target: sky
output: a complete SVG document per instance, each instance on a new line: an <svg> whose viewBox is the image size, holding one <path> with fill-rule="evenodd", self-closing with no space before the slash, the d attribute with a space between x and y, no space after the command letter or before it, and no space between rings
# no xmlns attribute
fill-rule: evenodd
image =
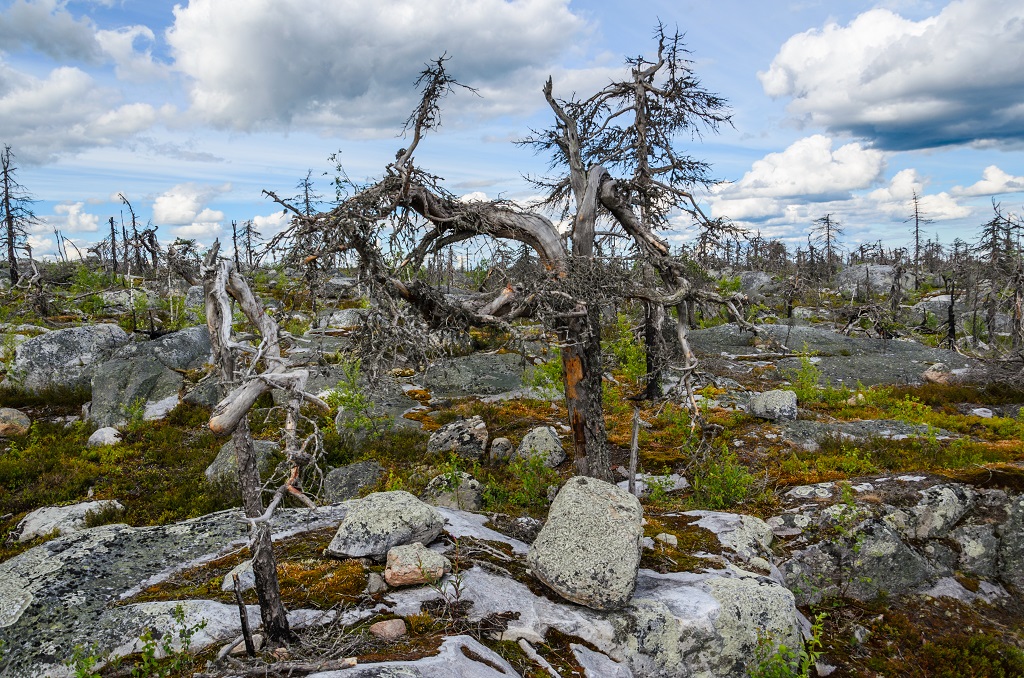
<svg viewBox="0 0 1024 678"><path fill-rule="evenodd" d="M679 141L689 154L709 162L718 182L700 193L703 208L764 236L802 244L813 220L829 213L843 225L846 247L879 240L892 247L910 240L911 196L918 193L930 238L974 240L996 201L1008 212L1024 212L1024 3L1019 0L892 1L824 0L632 0L146 0L0 0L0 144L11 145L22 186L37 200L30 242L40 256L55 253L55 228L82 248L104 237L110 216L119 224L128 216L118 195L127 197L142 222L157 225L160 239L193 238L205 245L231 234L231 222L250 219L267 235L282 229L287 219L262 190L292 197L308 171L325 200L333 197L334 152L350 178L362 181L379 176L405 142L398 135L417 98L413 83L425 64L446 52L450 74L479 93L458 92L445 101L441 128L421 142L416 159L457 195L527 201L537 194L523 176L544 174L546 160L511 142L552 123L541 89L550 75L556 97L588 96L624 72L624 57L654 54L653 29L658 22L684 33L696 73L706 88L728 99L733 121L717 134ZM681 215L668 239L684 243L695 231Z"/></svg>

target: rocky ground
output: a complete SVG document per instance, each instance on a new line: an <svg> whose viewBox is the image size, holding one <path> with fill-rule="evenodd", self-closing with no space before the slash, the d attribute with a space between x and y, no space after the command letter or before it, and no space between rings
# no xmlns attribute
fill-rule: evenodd
<svg viewBox="0 0 1024 678"><path fill-rule="evenodd" d="M572 477L566 412L546 373L547 346L537 340L518 347L476 334L458 351L422 372L401 368L368 380L343 358L364 312L351 306L350 281L338 277L332 309L279 311L302 332L289 354L312 370L310 388L336 407L319 422L325 434L320 472L306 482L321 506L278 510L273 525L281 589L297 639L287 647L261 648L254 659L226 651L242 631L231 575L237 573L250 625L259 633L260 620L238 504L233 448L204 429L218 392L208 372L209 338L201 324L148 341L116 324L117 315L63 328L44 320L5 327L6 377L0 431L8 443L0 456L0 531L0 676L124 675L507 676L1024 676L1024 421L1020 386L983 382L984 359L926 345L910 332L897 339L842 332L833 309L817 307L761 323L756 336L727 323L692 331L705 433L693 428L668 378L666 402L641 406L639 499L627 493L626 465L633 409L624 358L609 363L605 407L619 485ZM254 411L253 428L265 478L281 471L275 398L268 397ZM295 303L286 275L276 274L261 290L275 306ZM750 293L770 295L770 280Z"/></svg>

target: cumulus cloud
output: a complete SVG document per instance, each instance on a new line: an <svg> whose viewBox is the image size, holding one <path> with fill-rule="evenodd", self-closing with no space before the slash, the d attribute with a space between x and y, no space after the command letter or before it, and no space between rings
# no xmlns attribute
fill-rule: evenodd
<svg viewBox="0 0 1024 678"><path fill-rule="evenodd" d="M874 202L876 209L893 217L906 217L910 214L914 193L919 196L919 208L925 217L937 221L963 218L971 214L971 208L958 203L956 199L948 193L925 194L926 183L914 169L904 169L897 173L886 187L880 188L869 193L867 199Z"/></svg>
<svg viewBox="0 0 1024 678"><path fill-rule="evenodd" d="M779 50L768 70L758 74L765 92L772 97L790 97L789 111L807 123L872 139L881 147L896 150L925 148L968 143L1001 143L1024 140L1024 33L1024 4L1002 0L959 0L949 3L938 15L912 22L885 8L865 12L844 27L831 22L823 28L794 35Z"/></svg>
<svg viewBox="0 0 1024 678"><path fill-rule="evenodd" d="M262 236L266 237L274 235L282 231L288 224L290 220L289 214L283 211L279 211L266 216L258 215L253 217L253 224L256 229Z"/></svg>
<svg viewBox="0 0 1024 678"><path fill-rule="evenodd" d="M72 232L96 232L99 227L99 216L85 212L83 202L56 204L54 210L56 218L51 221L55 227Z"/></svg>
<svg viewBox="0 0 1024 678"><path fill-rule="evenodd" d="M153 206L153 219L157 224L192 228L197 226L197 222L204 224L210 224L224 220L224 212L207 208L206 204L220 194L230 191L232 185L213 186L190 183L177 185L155 198ZM194 235L184 235L174 228L174 234L184 237L197 237Z"/></svg>
<svg viewBox="0 0 1024 678"><path fill-rule="evenodd" d="M725 214L734 219L757 219L780 213L789 202L820 202L849 199L852 191L870 187L879 181L885 169L885 155L881 151L865 148L860 143L850 143L833 150L833 140L823 135L814 135L795 142L782 152L772 153L753 163L751 168L738 182L716 185L711 191L711 201L716 214Z"/></svg>
<svg viewBox="0 0 1024 678"><path fill-rule="evenodd" d="M174 236L186 239L194 239L206 244L219 237L224 233L224 229L220 223L215 221L209 222L194 222L187 225L177 226L170 229ZM222 214L220 218L224 218Z"/></svg>
<svg viewBox="0 0 1024 678"><path fill-rule="evenodd" d="M982 179L968 187L957 186L952 189L952 195L967 197L988 196L1009 193L1024 192L1024 176L1012 176L995 165L990 165L983 170Z"/></svg>
<svg viewBox="0 0 1024 678"><path fill-rule="evenodd" d="M136 83L144 83L167 77L169 70L167 66L154 61L149 45L153 43L155 35L149 27L138 25L109 30L101 30L97 32L97 38L103 50L115 64L115 73L120 80ZM141 52L136 50L136 42L147 45Z"/></svg>
<svg viewBox="0 0 1024 678"><path fill-rule="evenodd" d="M30 47L55 59L71 58L91 63L101 61L102 51L91 22L85 18L76 19L66 9L66 0L16 0L7 10L0 14L0 50L13 51L22 46Z"/></svg>
<svg viewBox="0 0 1024 678"><path fill-rule="evenodd" d="M196 0L174 7L175 22L166 35L178 70L189 77L192 110L214 125L247 130L269 125L285 125L294 121L323 126L392 130L409 112L414 95L412 82L425 63L445 52L453 58L449 69L465 84L480 87L487 106L495 106L499 112L522 106L522 102L502 91L508 83L518 83L526 72L551 62L587 25L569 10L568 0L478 0L470 4L456 0L384 0L375 4L356 0ZM460 92L461 102L476 98ZM534 79L530 86L538 89L542 81Z"/></svg>
<svg viewBox="0 0 1024 678"><path fill-rule="evenodd" d="M19 157L27 163L43 163L63 154L89 148L115 145L149 128L168 112L143 103L119 104L117 92L100 87L90 75L75 67L62 67L52 70L46 78L38 78L14 69L0 59L0 117L4 122L5 141L17 149Z"/></svg>

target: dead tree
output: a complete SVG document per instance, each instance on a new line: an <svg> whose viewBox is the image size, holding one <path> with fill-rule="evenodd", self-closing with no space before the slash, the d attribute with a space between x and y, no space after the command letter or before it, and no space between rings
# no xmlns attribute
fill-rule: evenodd
<svg viewBox="0 0 1024 678"><path fill-rule="evenodd" d="M309 372L303 369L294 369L282 355L278 327L272 317L267 314L231 261L218 257L220 244L217 240L208 252L200 268L204 288L207 321L213 354L226 395L214 409L209 424L211 430L218 434L231 434L235 451L245 517L250 526L250 550L264 630L270 640L276 642L288 640L291 635L284 606L281 601L271 538L270 518L285 496L292 496L313 508L312 502L303 494L301 487L302 470L314 459L308 446L317 444L315 435L301 440L298 431L301 404L305 401L324 409L329 409L325 403L304 391ZM248 421L248 412L260 395L274 388L286 390L289 394L284 435L284 450L291 467L288 477L276 491L268 505L264 507L261 484ZM256 346L238 341L232 334L232 301L237 304L259 334L260 343Z"/></svg>
<svg viewBox="0 0 1024 678"><path fill-rule="evenodd" d="M270 191L265 192L293 215L292 224L271 243L288 247L292 262L344 252L355 252L360 262L360 284L377 303L363 330L373 332L370 351L401 346L415 359L425 342L415 328L436 331L487 325L513 332L512 320L525 317L541 319L556 335L562 350L565 395L574 442L574 460L578 474L610 478L610 457L602 409L600 307L606 300L628 298L678 310L676 332L683 350L687 382L697 362L686 340L684 303L701 301L725 304L742 323L734 301L691 285L689 264L671 255L668 245L652 231L668 221L662 202L703 217L688 190L704 177L701 164L677 153L664 137L699 121L713 126L724 119L711 112L720 100L707 98L684 65L679 37L661 38L656 61L632 60L633 76L580 104L556 100L550 79L542 90L557 119L554 127L529 141L554 152L553 166L564 173L550 183L549 205L560 204L573 225L566 239L548 217L506 201L462 202L442 187L438 178L418 166L413 157L425 134L439 126L440 100L460 85L446 73L444 55L427 67L416 84L422 88L421 102L407 121L410 145L400 150L379 181L351 188L332 211L313 215ZM449 297L419 274L427 260L475 237L519 242L535 250L542 271L520 285L468 298ZM662 284L654 289L637 284L629 268L597 257L598 218L610 220L619 237L629 238L638 258L661 278ZM640 151L643 161L595 152L621 132L620 147L647 143L653 151ZM658 112L620 129L615 106L626 112L638 101L643 110ZM614 180L609 169L631 168L628 180ZM691 388L688 400L696 412ZM681 123L682 115L697 116Z"/></svg>
<svg viewBox="0 0 1024 678"><path fill-rule="evenodd" d="M14 156L10 145L5 145L0 153L0 210L4 231L3 235L6 247L9 266L9 274L12 287L19 283L19 274L17 256L19 250L25 248L27 233L27 226L39 222L31 207L34 201L16 178L17 168L14 164Z"/></svg>

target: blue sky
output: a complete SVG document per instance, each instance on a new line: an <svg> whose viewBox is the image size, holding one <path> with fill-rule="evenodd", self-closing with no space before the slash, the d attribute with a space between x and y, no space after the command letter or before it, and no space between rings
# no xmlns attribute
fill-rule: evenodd
<svg viewBox="0 0 1024 678"><path fill-rule="evenodd" d="M329 193L327 156L337 150L351 178L373 178L404 144L396 135L415 100L412 84L423 64L447 50L451 74L480 91L480 97L460 93L447 101L442 128L419 147L418 163L444 177L452 192L527 200L535 194L521 175L544 172L543 160L509 142L551 121L540 88L550 74L557 96L588 95L621 71L624 56L653 52L652 29L658 20L685 33L698 76L732 106L734 127L689 144L691 154L709 161L721 182L701 198L705 208L764 235L801 243L811 220L830 212L844 224L849 245L880 240L894 246L908 241L909 197L915 191L941 240L972 239L996 199L1009 211L1022 211L1024 196L1024 2L1006 0L858 2L854 0L750 2L498 0L217 0L0 0L0 142L13 146L21 182L38 200L32 242L37 253L53 252L54 227L82 246L102 238L107 218L121 219L120 192L129 198L142 219L156 224L164 242L181 235L206 243L230 233L230 221L252 219L268 234L282 227L282 216L260 191L290 195L309 169L323 193ZM691 230L682 218L672 240L686 240Z"/></svg>

